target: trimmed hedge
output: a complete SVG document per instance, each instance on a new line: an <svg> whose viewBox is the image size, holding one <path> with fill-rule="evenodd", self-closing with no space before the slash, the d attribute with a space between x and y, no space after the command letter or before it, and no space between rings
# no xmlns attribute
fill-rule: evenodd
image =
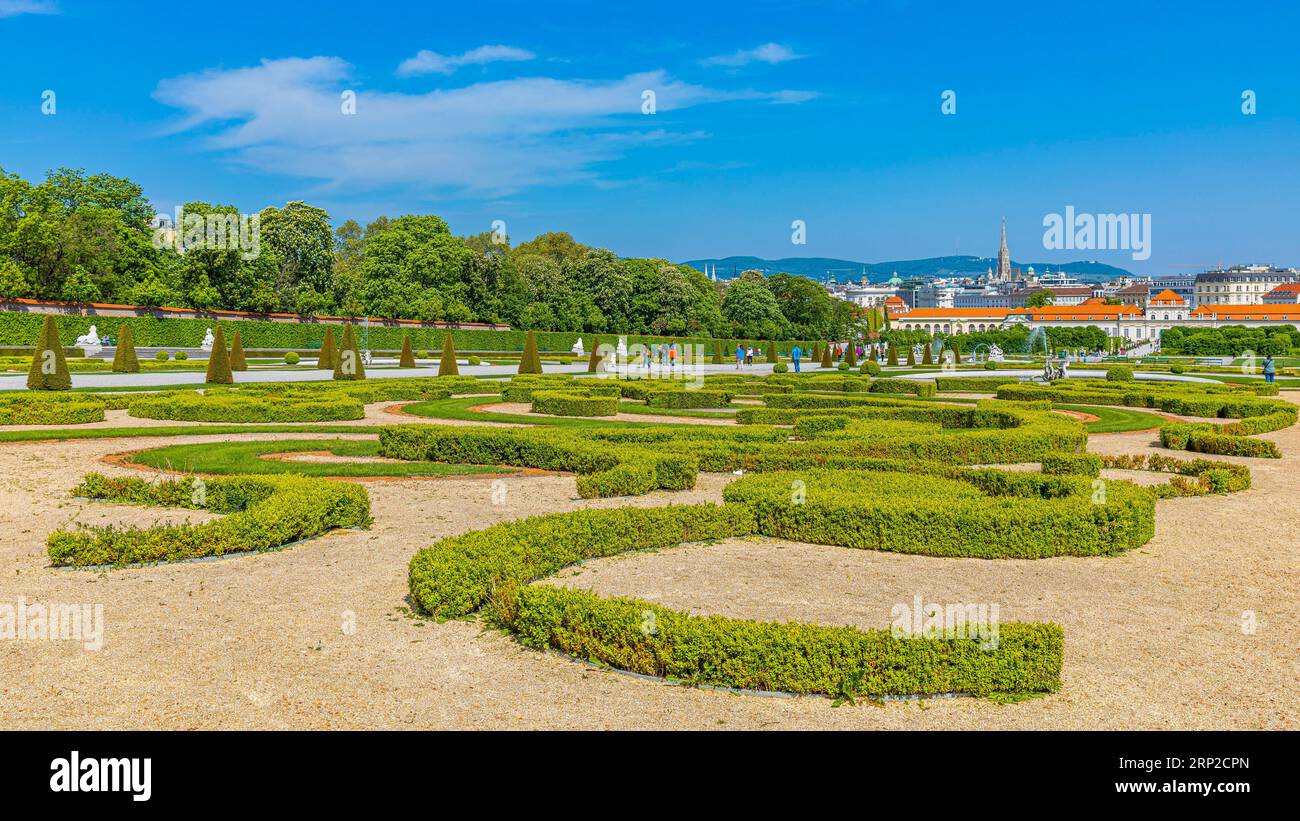
<svg viewBox="0 0 1300 821"><path fill-rule="evenodd" d="M534 517L444 539L418 552L410 564L410 590L416 605L439 618L462 617L483 608L489 620L514 632L527 647L552 648L596 663L697 684L828 695L869 696L950 693L1048 692L1058 688L1063 646L1062 630L1053 624L1001 624L997 648L984 649L977 638L896 638L887 631L757 622L686 614L636 599L603 599L587 592L528 584L576 562L636 550L662 549L682 543L729 538L756 532L756 520L746 506L727 504L640 509L590 510Z"/></svg>
<svg viewBox="0 0 1300 821"><path fill-rule="evenodd" d="M25 394L0 394L0 425L55 425L80 424L105 421L105 403L93 394L54 394L41 392Z"/></svg>
<svg viewBox="0 0 1300 821"><path fill-rule="evenodd" d="M582 393L558 390L539 390L532 393L532 412L559 416L588 417L615 416L618 412L619 396L598 396Z"/></svg>
<svg viewBox="0 0 1300 821"><path fill-rule="evenodd" d="M1084 556L1113 554L1145 544L1154 534L1155 495L1124 480L1108 482L1106 504L1094 504L1092 482L1083 478L985 469L956 472L952 478L904 473L854 471L779 472L745 477L725 487L723 500L752 507L761 534L798 541L936 556L992 558L1040 558L1065 555ZM797 479L806 487L803 502L792 500L791 485Z"/></svg>
<svg viewBox="0 0 1300 821"><path fill-rule="evenodd" d="M935 382L896 378L872 379L868 390L873 393L910 393L922 398L933 397L936 393L936 387Z"/></svg>
<svg viewBox="0 0 1300 821"><path fill-rule="evenodd" d="M995 393L1000 386L1018 382L1017 378L1012 375L1007 377L936 377L935 382L938 392L947 392Z"/></svg>
<svg viewBox="0 0 1300 821"><path fill-rule="evenodd" d="M1281 458L1281 453L1274 442L1249 437L1220 433L1214 425L1202 423L1172 423L1160 428L1160 440L1163 447L1178 450L1185 450L1210 454L1265 458Z"/></svg>
<svg viewBox="0 0 1300 821"><path fill-rule="evenodd" d="M182 421L260 423L355 420L365 418L363 402L342 395L324 398L302 395L215 391L206 396L191 392L172 392L141 397L130 402L128 415L139 418Z"/></svg>
<svg viewBox="0 0 1300 821"><path fill-rule="evenodd" d="M114 502L205 509L227 516L204 524L130 528L105 527L55 531L47 539L47 551L53 566L115 566L269 550L287 546L340 527L367 527L371 523L368 494L360 484L294 476L242 476L203 478L200 491L191 479L164 480L153 484L137 478L120 478L91 473L72 491L73 495Z"/></svg>
<svg viewBox="0 0 1300 821"><path fill-rule="evenodd" d="M651 391L646 402L648 407L678 409L707 408L721 408L729 406L732 398L731 392L706 389L692 390L676 389Z"/></svg>
<svg viewBox="0 0 1300 821"><path fill-rule="evenodd" d="M1041 473L1051 475L1072 475L1090 477L1099 477L1104 462L1100 456L1089 453L1064 453L1062 454L1049 454L1043 457L1041 465Z"/></svg>

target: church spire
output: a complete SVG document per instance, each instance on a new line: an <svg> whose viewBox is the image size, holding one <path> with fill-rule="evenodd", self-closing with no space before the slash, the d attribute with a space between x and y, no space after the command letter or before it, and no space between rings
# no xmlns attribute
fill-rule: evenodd
<svg viewBox="0 0 1300 821"><path fill-rule="evenodd" d="M1011 280L1011 270L1009 250L1007 245L1006 236L1005 217L1003 217L1002 224L1000 249L998 253L996 279L1005 282Z"/></svg>

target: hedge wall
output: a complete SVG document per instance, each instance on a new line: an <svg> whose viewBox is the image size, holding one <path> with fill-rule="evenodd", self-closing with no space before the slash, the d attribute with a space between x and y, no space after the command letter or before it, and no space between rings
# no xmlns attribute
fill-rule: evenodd
<svg viewBox="0 0 1300 821"><path fill-rule="evenodd" d="M74 339L86 333L91 325L110 326L115 334L122 325L130 326L136 347L198 347L208 328L221 324L231 333L238 328L245 348L300 349L320 348L326 328L333 328L337 336L342 326L334 324L251 320L225 320L173 318L55 315L61 338ZM414 348L421 350L441 350L448 329L380 325L372 323L369 327L369 348L400 351L408 334ZM519 330L451 329L450 333L456 350L460 352L523 351L526 332ZM0 345L31 346L37 338L45 314L4 311L0 313ZM588 349L596 333L537 331L538 348L543 352L569 352L580 337ZM627 345L675 342L681 344L702 344L707 357L714 351L715 340L705 337L667 337L643 335L627 335ZM358 342L364 329L357 322ZM724 348L729 341L733 351L736 342L724 340Z"/></svg>

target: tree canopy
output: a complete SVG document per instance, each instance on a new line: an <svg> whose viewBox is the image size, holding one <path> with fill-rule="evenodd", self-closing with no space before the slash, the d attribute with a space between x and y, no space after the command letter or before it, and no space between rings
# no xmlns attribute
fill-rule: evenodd
<svg viewBox="0 0 1300 821"><path fill-rule="evenodd" d="M611 251L578 243L568 232L548 232L512 247L507 236L486 232L460 238L435 215L380 216L364 226L350 219L334 228L326 210L298 201L244 215L233 205L199 201L187 203L172 238L154 225L156 213L138 185L126 179L59 168L36 185L0 169L0 296L261 312L289 312L447 321L507 323L519 329L621 334L691 335L771 339L844 337L859 318L856 306L832 297L820 284L801 276L750 271L733 281L714 283L699 270L658 258L621 258Z"/></svg>

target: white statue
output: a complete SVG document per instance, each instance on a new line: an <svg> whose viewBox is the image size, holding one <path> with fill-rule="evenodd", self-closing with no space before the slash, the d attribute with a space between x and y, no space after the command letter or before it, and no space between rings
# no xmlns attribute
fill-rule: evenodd
<svg viewBox="0 0 1300 821"><path fill-rule="evenodd" d="M83 348L84 352L87 356L92 356L99 353L102 349L102 344L97 332L97 326L91 325L87 334L80 336L76 339L76 346Z"/></svg>
<svg viewBox="0 0 1300 821"><path fill-rule="evenodd" d="M578 356L585 356L582 338L580 336L570 350L572 353Z"/></svg>
<svg viewBox="0 0 1300 821"><path fill-rule="evenodd" d="M988 361L999 363L1004 362L1004 353L998 345L994 344L990 346L988 354Z"/></svg>
<svg viewBox="0 0 1300 821"><path fill-rule="evenodd" d="M209 327L201 344L201 348L205 351L211 351L215 342L212 329Z"/></svg>
<svg viewBox="0 0 1300 821"><path fill-rule="evenodd" d="M627 349L627 341L625 336L619 336L616 351L617 363L625 363L627 360L628 347Z"/></svg>

